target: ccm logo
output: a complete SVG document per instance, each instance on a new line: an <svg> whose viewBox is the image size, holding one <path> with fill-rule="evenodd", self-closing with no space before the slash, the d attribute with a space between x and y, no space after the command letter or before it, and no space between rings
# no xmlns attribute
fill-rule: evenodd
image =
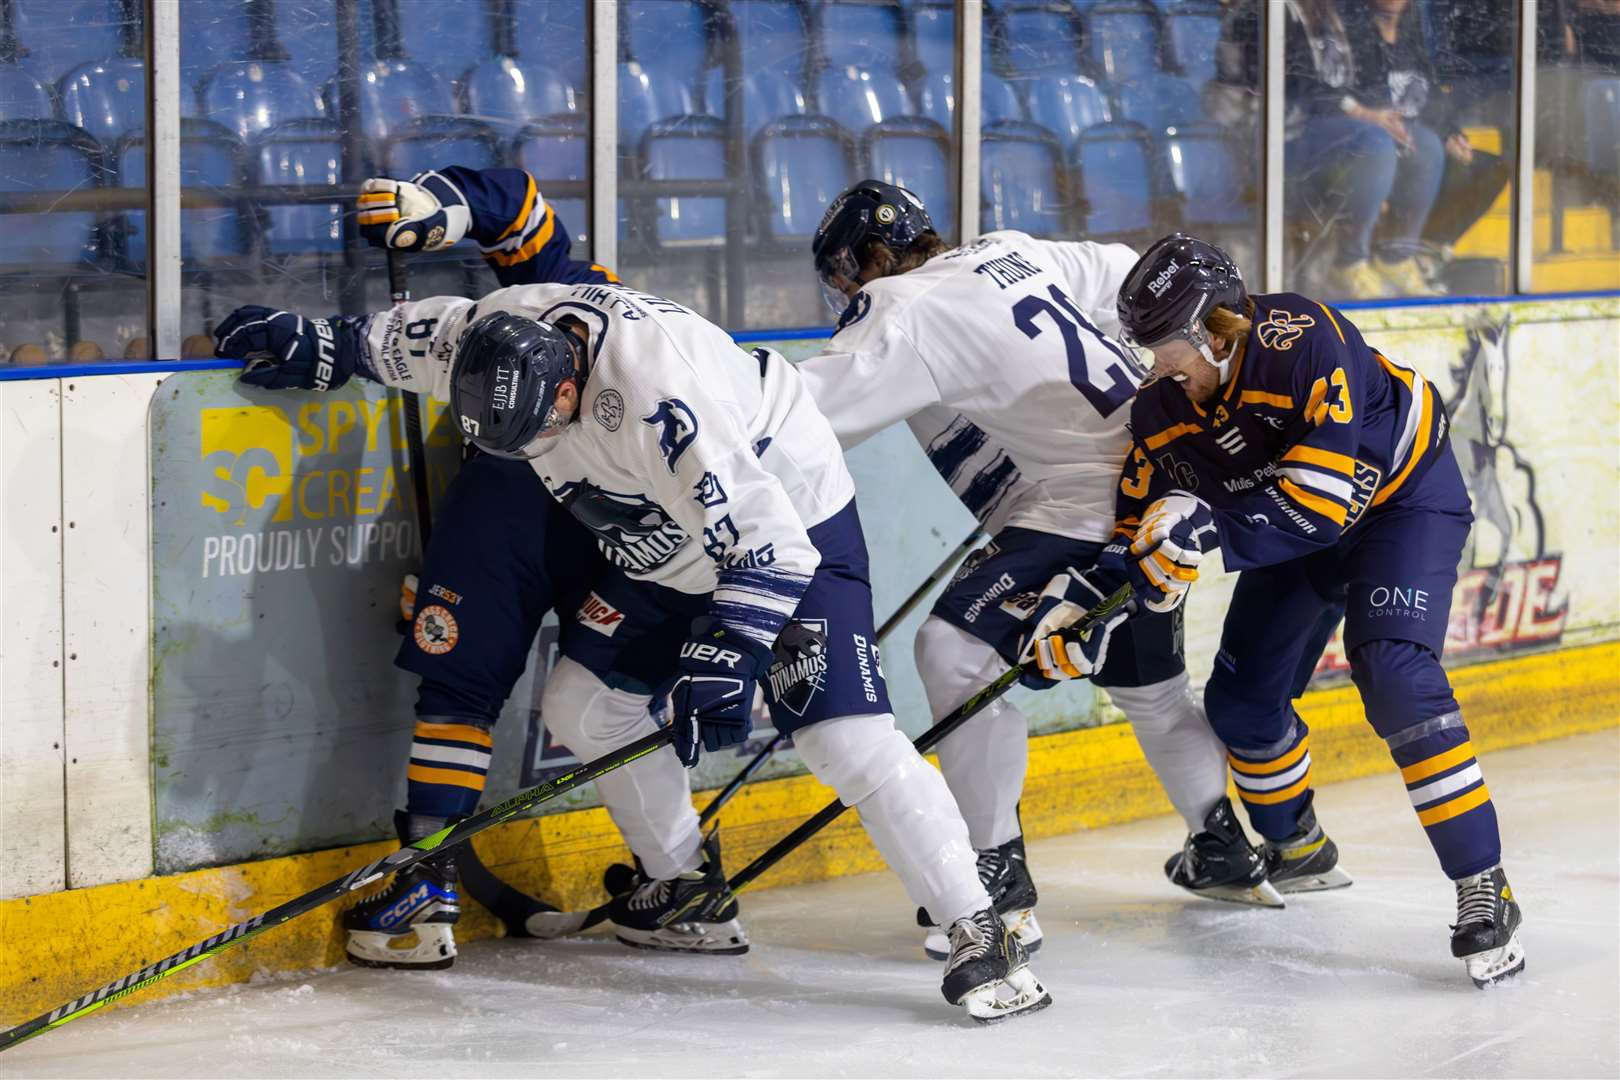
<svg viewBox="0 0 1620 1080"><path fill-rule="evenodd" d="M744 659L740 653L707 643L689 643L683 645L680 656L684 659L689 658L709 663L722 664L733 669Z"/></svg>

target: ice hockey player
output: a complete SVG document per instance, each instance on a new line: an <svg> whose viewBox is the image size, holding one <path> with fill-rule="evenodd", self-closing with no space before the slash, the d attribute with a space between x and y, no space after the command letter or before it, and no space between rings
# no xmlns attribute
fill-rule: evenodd
<svg viewBox="0 0 1620 1080"><path fill-rule="evenodd" d="M942 985L945 998L985 1022L1044 1007L1051 999L1030 970L1026 950L998 919L976 871L966 828L944 782L896 729L875 653L866 554L848 473L835 437L786 360L743 352L723 331L672 301L616 285L520 285L474 301L437 296L364 319L305 320L293 315L243 320L231 347L256 366L328 366L328 386L357 374L447 400L464 434L486 453L531 460L547 491L596 534L619 572L596 591L624 616L594 651L575 650L547 683L570 677L589 687L564 741L582 755L624 744L652 730L645 695L619 688L622 673L636 681L671 674L674 745L629 767L677 773L702 752L739 743L748 733L754 684L763 679L777 729L791 732L810 770L859 810L863 826L916 901L939 915L953 946ZM719 872L705 873L697 850L678 874L655 874L617 902L627 920L640 916L651 944L666 926L699 919L724 926L736 904ZM602 796L645 865L646 838L697 829L683 778L643 786L634 805L617 802L605 783Z"/></svg>
<svg viewBox="0 0 1620 1080"><path fill-rule="evenodd" d="M950 582L916 635L916 662L935 718L943 716L1019 658L1027 619L1041 590L1056 572L1096 561L1114 528L1114 491L1130 444L1124 421L1142 372L1118 342L1115 296L1137 254L1125 245L1040 240L1016 231L994 231L958 248L947 247L914 193L870 178L846 190L829 206L813 241L815 264L830 305L842 314L826 350L799 366L804 381L846 448L926 410L952 409L1006 455L1021 481L990 544ZM1226 755L1191 692L1181 653L1180 611L1148 614L1120 628L1094 678L1125 712L1172 801L1195 832L1226 795ZM1032 949L1041 941L1018 811L1027 762L1028 723L1017 708L1003 700L951 735L939 747L940 765L968 825L982 876L1004 919ZM1256 856L1232 896L1281 905ZM924 940L929 955L943 957L946 943L935 926Z"/></svg>
<svg viewBox="0 0 1620 1080"><path fill-rule="evenodd" d="M1336 851L1315 818L1307 726L1289 704L1298 661L1323 610L1337 601L1346 606L1345 646L1369 722L1386 742L1444 872L1455 882L1458 910L1450 947L1481 987L1522 971L1526 959L1516 931L1522 918L1502 868L1496 814L1459 707L1440 662L1458 561L1472 518L1439 395L1423 377L1371 348L1343 313L1297 294L1248 295L1233 263L1220 248L1178 233L1153 244L1126 276L1117 305L1126 336L1154 354L1153 370L1132 405L1133 451L1120 481L1118 540L1100 564L1053 580L1037 612L1036 649L1053 674L1088 673L1108 649L1107 631L1055 648L1043 639L1098 590L1129 579L1149 607L1172 602L1196 579L1200 558L1218 546L1226 569L1240 572L1205 698L1209 719L1228 747L1233 775L1276 883L1337 884ZM1191 843L1181 872L1194 879L1219 872L1220 849L1206 870L1204 843Z"/></svg>
<svg viewBox="0 0 1620 1080"><path fill-rule="evenodd" d="M491 762L493 725L523 670L541 621L553 607L566 617L586 604L592 582L608 569L592 535L550 497L528 463L472 451L435 506L435 525L412 596L404 600L409 625L394 663L419 678L414 737L405 767L407 799L394 818L402 844L431 833L476 809ZM403 180L368 179L359 198L361 234L375 245L409 251L438 251L470 236L503 285L543 281L612 283L618 280L606 267L569 258L570 236L529 175L519 170L476 171L452 167ZM453 928L461 911L455 848L423 861L345 913L346 955L357 964L411 969L449 967L456 956ZM334 375L320 368L322 343L330 365L337 332L332 323L311 323L317 346L315 354L290 354L279 364L257 366L243 374L244 383L271 388L330 389ZM297 317L261 308L243 308L220 324L215 334L220 355L235 356L277 322L296 325Z"/></svg>

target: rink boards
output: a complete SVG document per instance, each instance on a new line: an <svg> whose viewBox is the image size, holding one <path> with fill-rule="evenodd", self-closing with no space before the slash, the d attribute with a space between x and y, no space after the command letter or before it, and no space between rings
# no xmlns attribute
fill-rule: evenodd
<svg viewBox="0 0 1620 1080"><path fill-rule="evenodd" d="M381 852L387 814L398 801L413 686L388 665L399 575L414 563L414 533L394 405L376 388L325 396L242 395L225 372L139 373L0 382L0 635L0 897L0 932L11 953L0 968L4 1000L43 1005L298 892ZM1483 747L1511 745L1616 723L1617 529L1615 360L1620 301L1610 297L1505 304L1410 306L1353 313L1375 345L1434 382L1452 413L1453 439L1480 517L1454 602L1447 658ZM1125 820L1167 810L1130 738L1083 689L1026 699L1038 731L1023 814L1033 835ZM878 614L885 615L972 526L902 430L892 430L851 455L872 550ZM600 867L621 854L610 824L588 797L478 842L504 875L566 905L591 898ZM1321 781L1388 768L1363 726L1338 650L1331 645L1304 708ZM828 798L787 753L727 811L727 862L737 866ZM547 741L535 710L547 655L539 652L503 716L490 794L505 794L572 759ZM334 922L315 915L186 974L206 983L337 961ZM850 820L782 868L774 883L875 869L876 860ZM1209 576L1189 602L1188 654L1197 679L1207 670L1231 578ZM909 644L921 611L891 638L884 659L904 727L925 726ZM715 787L741 762L712 755L694 786ZM429 478L442 487L450 441L441 436ZM815 350L818 343L781 343L791 355ZM491 932L480 912L468 931Z"/></svg>

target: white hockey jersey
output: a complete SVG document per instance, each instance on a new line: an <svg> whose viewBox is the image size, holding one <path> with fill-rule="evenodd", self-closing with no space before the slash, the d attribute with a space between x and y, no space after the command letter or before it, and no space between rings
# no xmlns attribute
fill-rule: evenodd
<svg viewBox="0 0 1620 1080"><path fill-rule="evenodd" d="M499 310L549 322L569 313L590 327L590 368L578 417L532 465L549 491L596 534L606 557L627 574L690 594L714 593L711 612L728 626L768 645L795 608L821 558L806 533L853 500L854 486L835 436L790 363L773 354L763 359L738 347L726 333L680 304L620 285L539 283L497 290L478 301L435 296L375 316L367 331L367 361L378 380L446 400L457 343L465 327L484 314Z"/></svg>
<svg viewBox="0 0 1620 1080"><path fill-rule="evenodd" d="M889 425L942 407L959 414L1002 450L1030 489L1018 494L1005 523L1082 540L1104 541L1113 533L1115 488L1128 448L1128 404L1144 374L1128 349L1117 343L1116 291L1137 257L1126 245L1043 241L1015 231L999 231L937 256L913 271L868 283L854 301L825 351L799 365L806 384L847 449ZM938 428L938 415L912 429L920 436ZM953 435L949 428L930 438L935 447ZM965 486L952 485L973 510ZM961 435L964 446L978 437Z"/></svg>

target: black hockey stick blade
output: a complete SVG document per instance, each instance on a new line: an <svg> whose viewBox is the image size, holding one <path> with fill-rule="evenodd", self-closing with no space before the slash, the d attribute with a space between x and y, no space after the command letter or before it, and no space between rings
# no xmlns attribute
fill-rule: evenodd
<svg viewBox="0 0 1620 1080"><path fill-rule="evenodd" d="M480 859L474 844L469 843L458 857L457 866L461 882L467 893L499 919L505 928L507 936L517 938L534 938L542 936L530 931L528 921L534 915L559 911L555 906L531 896L501 879Z"/></svg>
<svg viewBox="0 0 1620 1080"><path fill-rule="evenodd" d="M50 1011L0 1033L0 1051L97 1010L107 1004L153 984L225 950L375 882L387 874L409 868L441 848L458 843L533 806L543 803L656 751L672 741L672 729L665 727L602 757L520 793L492 807L412 843L268 911L252 917L172 955L89 992Z"/></svg>

